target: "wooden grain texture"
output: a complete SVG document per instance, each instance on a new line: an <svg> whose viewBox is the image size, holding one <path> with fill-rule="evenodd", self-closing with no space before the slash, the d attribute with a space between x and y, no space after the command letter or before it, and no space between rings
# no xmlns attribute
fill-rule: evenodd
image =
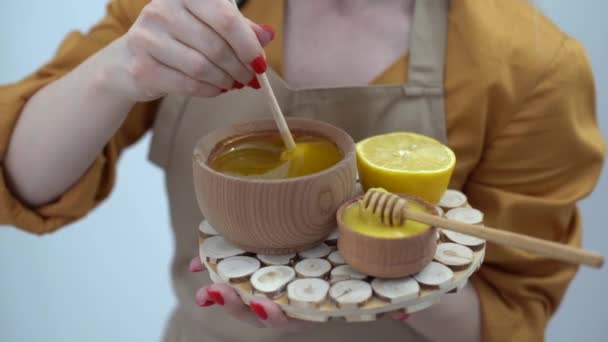
<svg viewBox="0 0 608 342"><path fill-rule="evenodd" d="M265 72L262 74L258 75L264 94L265 94L276 124L284 144L288 150L296 150L296 144L290 131L288 125L275 96L267 76Z"/></svg>
<svg viewBox="0 0 608 342"><path fill-rule="evenodd" d="M219 235L219 234L206 220L202 220L198 227L198 234L201 238L205 239L209 237Z"/></svg>
<svg viewBox="0 0 608 342"><path fill-rule="evenodd" d="M433 259L437 244L436 233L436 228L432 227L421 233L409 237L399 238L381 238L363 234L353 230L345 225L342 219L342 215L346 209L361 199L361 197L357 197L343 204L338 211L337 216L339 231L338 249L346 262L356 270L375 277L392 278L398 278L410 275L418 272ZM438 213L435 206L423 200L405 195L401 196L407 200L419 202L431 212Z"/></svg>
<svg viewBox="0 0 608 342"><path fill-rule="evenodd" d="M265 95L268 104L270 108L277 126L285 146L289 150L293 150L296 148L296 144L290 131L288 125L282 112L279 105L271 85L265 72L257 75L257 77L260 81L261 87ZM239 9L238 5L235 0L229 0L238 11Z"/></svg>
<svg viewBox="0 0 608 342"><path fill-rule="evenodd" d="M447 266L453 270L461 270L467 268L473 260L473 250L466 246L455 243L447 242L438 245L434 258L437 261Z"/></svg>
<svg viewBox="0 0 608 342"><path fill-rule="evenodd" d="M271 254L282 254L301 251L312 247L326 239L336 227L336 219L335 214L340 205L353 196L356 182L356 166L354 142L347 133L336 127L323 122L306 119L290 118L288 124L292 130L303 131L326 138L335 143L343 155L343 159L332 167L312 175L287 179L265 180L237 177L219 173L208 166L207 161L216 146L225 139L255 132L277 130L273 120L259 120L235 124L212 132L201 139L195 148L193 158L193 173L196 197L200 210L212 226L230 242L249 252Z"/></svg>
<svg viewBox="0 0 608 342"><path fill-rule="evenodd" d="M399 311L410 314L427 308L437 303L443 295L457 291L465 286L470 276L479 269L482 264L485 253L485 244L478 250L473 252L473 259L470 265L461 270L454 270L452 279L440 288L430 288L426 286L421 286L417 297L407 297L388 299L375 294L364 304L360 307L354 308L340 308L329 297L317 304L312 306L293 305L288 299L286 291L278 292L273 300L285 313L289 317L316 322L323 322L331 320L344 320L348 322L367 321L378 319L388 312ZM250 281L229 284L240 296L244 304L248 305L252 299L268 297L254 291ZM208 257L204 255L204 249L199 248L200 258L207 268L211 279L215 283L228 283L226 279L218 275L218 266L207 261ZM375 278L367 277L365 281L372 283ZM199 237L199 246L203 244L204 238Z"/></svg>
<svg viewBox="0 0 608 342"><path fill-rule="evenodd" d="M403 310L408 313L413 313L427 308L437 303L442 296L449 292L462 287L482 263L485 253L485 249L474 252L474 260L465 270L455 271L451 285L441 289L422 288L417 297L393 302L377 296L372 297L363 307L355 309L339 309L336 304L328 298L315 308L309 308L291 305L288 300L286 292L275 298L274 302L280 306L287 316L311 321L322 322L332 319L349 317L377 315L398 310ZM250 282L243 282L235 284L230 284L236 291L246 305L255 298L264 298L254 292ZM201 259L209 271L210 277L214 283L227 283L217 273L217 265L206 262L205 255L200 255ZM374 278L369 278L370 283Z"/></svg>
<svg viewBox="0 0 608 342"><path fill-rule="evenodd" d="M529 236L486 226L478 225L473 225L418 212L409 212L405 215L410 219L430 224L457 232L473 236L487 240L500 245L517 248L551 258L569 263L586 265L598 268L602 267L604 260L603 256L597 253L566 245Z"/></svg>
<svg viewBox="0 0 608 342"><path fill-rule="evenodd" d="M400 199L400 195L394 194L376 189L369 189L364 196L362 203L367 211L380 217L385 224L396 225L402 224L405 219L411 220L442 228L483 239L501 245L520 249L554 259L570 263L586 265L601 269L604 261L603 256L597 253L555 242L541 239L496 228L480 225L483 220L483 213L476 209L459 207L448 211L443 218L435 214L407 210L407 203ZM346 254L344 259L348 261Z"/></svg>

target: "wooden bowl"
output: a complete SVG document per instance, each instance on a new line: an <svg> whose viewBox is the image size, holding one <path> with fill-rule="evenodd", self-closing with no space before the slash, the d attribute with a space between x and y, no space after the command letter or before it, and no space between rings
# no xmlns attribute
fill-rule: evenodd
<svg viewBox="0 0 608 342"><path fill-rule="evenodd" d="M366 235L352 229L345 225L342 218L345 209L358 201L362 195L343 204L337 212L337 219L339 227L339 233L338 248L344 259L351 267L358 271L375 277L388 278L399 278L417 273L433 260L437 245L436 227L432 227L418 234L403 238L385 238ZM399 195L407 200L419 202L431 212L439 215L438 209L430 203L420 198L406 195Z"/></svg>
<svg viewBox="0 0 608 342"><path fill-rule="evenodd" d="M297 118L288 118L287 122L291 130L303 131L326 138L335 143L343 155L343 159L331 167L320 172L302 177L272 180L244 178L224 174L211 169L207 164L208 158L218 144L228 138L262 131L277 130L275 121L268 119L238 123L212 132L202 138L195 147L193 158L193 172L196 197L200 210L211 225L230 242L247 251L256 253L279 254L301 251L310 248L323 241L336 227L336 212L340 205L354 196L356 181L356 166L355 143L347 133L336 127L323 122Z"/></svg>

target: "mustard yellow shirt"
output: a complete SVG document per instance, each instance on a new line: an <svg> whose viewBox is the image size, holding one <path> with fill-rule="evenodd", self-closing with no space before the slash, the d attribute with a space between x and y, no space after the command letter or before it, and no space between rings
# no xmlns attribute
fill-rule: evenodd
<svg viewBox="0 0 608 342"><path fill-rule="evenodd" d="M458 161L451 186L465 191L473 205L484 212L486 224L572 245L581 243L581 218L576 202L590 193L597 181L604 160L605 146L596 122L594 80L584 49L523 0L496 1L484 0L460 0L451 2L446 61L446 121L449 145L455 151ZM518 250L488 244L485 263L472 279L480 297L483 321L483 335L485 341L542 341L547 322L558 306L577 268ZM157 102L136 104L125 122L87 172L75 185L53 203L39 208L28 208L7 189L3 167L0 179L0 224L12 225L27 231L39 234L51 232L84 216L108 196L114 183L116 166L121 151L138 140L152 126ZM107 15L87 33L73 32L67 36L52 59L32 75L17 83L0 87L0 162L4 158L13 128L26 101L39 89L69 72L82 61L126 32L148 0L112 0L107 7ZM266 50L270 65L280 73L282 69L282 34L283 2L252 0L242 10L252 20L274 26L279 34ZM375 80L376 84L402 83L407 77L407 56L398 61Z"/></svg>

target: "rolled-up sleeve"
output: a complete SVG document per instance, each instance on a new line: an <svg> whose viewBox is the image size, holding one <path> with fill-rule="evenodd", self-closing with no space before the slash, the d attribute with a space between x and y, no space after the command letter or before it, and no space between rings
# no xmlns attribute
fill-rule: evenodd
<svg viewBox="0 0 608 342"><path fill-rule="evenodd" d="M576 203L594 189L604 161L605 145L597 123L594 82L588 60L582 47L574 40L566 39L557 56L505 128L487 147L480 163L469 179L465 189L473 205L483 211L488 225L574 246L581 245L581 217ZM523 251L489 244L484 265L472 280L479 294L483 316L483 335L485 341L542 341L548 320L557 308L570 282L577 271L577 267Z"/></svg>
<svg viewBox="0 0 608 342"><path fill-rule="evenodd" d="M121 0L115 0L108 3L106 16L87 33L73 32L67 35L50 61L38 70L24 79L13 84L0 86L0 165L1 169L0 180L0 224L13 226L34 233L40 234L53 231L84 216L110 194L115 178L115 166L121 150L138 140L152 124L156 102L136 104L121 127L105 147L85 174L69 189L52 203L38 208L29 207L11 192L3 163L13 130L21 112L26 103L37 91L68 73L89 57L125 33L128 29L134 16Z"/></svg>

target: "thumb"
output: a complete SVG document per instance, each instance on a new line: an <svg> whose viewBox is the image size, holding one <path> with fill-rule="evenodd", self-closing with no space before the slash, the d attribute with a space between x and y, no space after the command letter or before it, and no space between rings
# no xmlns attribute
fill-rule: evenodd
<svg viewBox="0 0 608 342"><path fill-rule="evenodd" d="M273 28L268 25L262 24L257 24L247 19L251 28L252 28L256 35L261 45L264 47L270 43L275 37L275 32Z"/></svg>
<svg viewBox="0 0 608 342"><path fill-rule="evenodd" d="M199 257L195 257L190 261L189 266L189 271L192 272L200 272L205 270L205 266L202 263Z"/></svg>

